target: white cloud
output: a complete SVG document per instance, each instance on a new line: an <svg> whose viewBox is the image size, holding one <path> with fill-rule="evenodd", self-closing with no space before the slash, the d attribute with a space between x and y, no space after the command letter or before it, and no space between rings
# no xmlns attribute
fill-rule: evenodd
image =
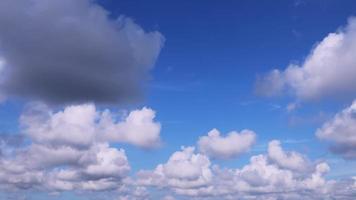
<svg viewBox="0 0 356 200"><path fill-rule="evenodd" d="M161 127L160 123L154 121L155 115L155 111L151 109L145 107L140 110L131 111L124 121L115 123L111 114L108 110L104 111L101 116L101 120L99 124L100 128L102 128L103 136L106 140L120 142L124 142L132 144L138 146L148 148L157 147L160 143L160 133Z"/></svg>
<svg viewBox="0 0 356 200"><path fill-rule="evenodd" d="M275 140L270 142L266 154L255 155L250 158L250 162L239 168L225 168L218 165L214 165L207 154L198 151L193 147L184 147L179 151L173 153L165 163L159 164L152 170L140 170L133 179L129 174L131 167L124 150L109 145L113 142L128 142L143 147L147 147L145 142L137 142L137 140L123 139L127 136L114 137L110 134L124 134L123 130L128 130L133 134L146 129L150 134L155 135L160 126L154 120L154 111L147 108L136 110L124 116L120 116L108 110L99 111L91 104L72 106L55 112L39 104L35 104L21 116L21 131L32 140L29 144L17 146L15 141L10 148L9 138L0 141L0 189L4 190L15 189L29 189L52 192L73 191L111 191L119 194L118 199L148 199L150 189L155 188L163 191L163 195L174 195L174 198L227 199L301 199L323 199L333 196L345 198L354 194L354 180L329 180L325 178L330 168L327 163L319 161L310 161L306 156L294 151L284 151L279 141ZM224 138L214 129L206 138L210 142L220 144L229 140L242 142L244 134L251 134L248 138L254 141L255 135L252 131L232 132ZM88 133L90 137L83 142L77 138L84 137ZM61 135L60 133L73 135L73 140L69 137ZM139 136L145 139L141 131ZM237 135L240 140L235 140Z"/></svg>
<svg viewBox="0 0 356 200"><path fill-rule="evenodd" d="M109 110L100 111L92 104L86 104L66 107L62 110L54 111L42 104L31 104L21 116L20 123L22 133L30 139L30 144L9 148L8 141L0 140L0 188L23 189L27 188L51 191L83 190L98 191L117 190L123 187L129 187L124 191L126 197L141 199L138 188L127 183L130 166L124 150L110 146L111 143L119 142L128 143L145 148L155 147L159 142L160 124L154 121L155 112L148 108L132 111L126 116L122 116Z"/></svg>
<svg viewBox="0 0 356 200"><path fill-rule="evenodd" d="M66 107L63 111L53 112L49 108L42 104L31 104L26 112L21 117L21 124L24 133L31 137L32 140L37 143L48 144L55 146L62 145L70 145L80 147L88 147L96 140L96 125L95 121L98 116L94 104L86 104Z"/></svg>
<svg viewBox="0 0 356 200"><path fill-rule="evenodd" d="M268 143L268 158L282 168L303 172L303 171L307 170L310 164L308 160L302 155L297 152L291 151L293 152L286 152L282 149L280 141L276 140L274 140Z"/></svg>
<svg viewBox="0 0 356 200"><path fill-rule="evenodd" d="M21 125L23 128L23 132L31 137L31 139L37 143L45 144L54 146L67 145L75 146L79 148L84 148L89 146L96 140L111 142L122 142L131 144L145 148L152 148L157 146L160 142L160 123L154 121L155 113L152 109L144 108L130 112L128 116L122 121L115 119L116 113L111 113L108 109L102 112L97 110L93 104L86 104L66 107L63 111L53 112L43 105L35 104L30 106L27 112L21 116Z"/></svg>
<svg viewBox="0 0 356 200"><path fill-rule="evenodd" d="M251 146L255 143L256 138L256 134L252 131L248 130L243 130L239 133L235 131L228 133L225 137L220 135L220 132L216 129L212 129L208 134L208 136L201 136L198 142L199 151L209 156L209 157L226 159L230 158L235 157L249 150Z"/></svg>
<svg viewBox="0 0 356 200"><path fill-rule="evenodd" d="M286 90L295 95L298 99L305 100L310 100L319 99L323 97L343 97L345 96L353 98L355 96L356 92L354 85L356 85L356 58L354 54L356 50L356 18L350 18L346 27L338 30L337 32L331 33L327 36L319 43L315 47L310 53L301 65L293 64L289 65L283 72L276 69L272 71L263 77L257 80L256 89L257 92L263 95L270 96L278 94Z"/></svg>
<svg viewBox="0 0 356 200"><path fill-rule="evenodd" d="M12 187L20 189L27 188L39 188L46 189L50 191L57 191L78 189L79 190L103 190L114 189L121 185L122 179L126 177L130 169L127 158L124 151L109 147L109 144L101 143L92 146L86 150L71 149L71 147L52 148L34 144L19 150L16 155L9 157L2 156L0 162L0 185L3 187Z"/></svg>
<svg viewBox="0 0 356 200"><path fill-rule="evenodd" d="M209 158L205 156L200 154L194 154L194 147L182 147L182 150L177 152L173 153L167 162L163 164L159 164L153 171L145 170L139 171L137 175L139 178L137 184L147 186L167 187L172 189L176 192L180 194L188 193L193 188L198 190L207 187L211 183L212 179L212 173L210 167L211 164Z"/></svg>
<svg viewBox="0 0 356 200"><path fill-rule="evenodd" d="M119 150L115 148L110 148L108 144L100 144L95 146L90 150L96 153L94 157L92 152L86 152L80 161L86 164L88 162L83 172L86 176L91 177L95 179L102 178L108 178L121 177L129 172L130 168L128 165L128 161L125 154L125 151L121 149ZM89 161L82 161L87 159Z"/></svg>
<svg viewBox="0 0 356 200"><path fill-rule="evenodd" d="M280 146L280 141L271 141L270 146L270 150L267 155L263 154L252 156L248 164L240 168L222 168L217 165L212 165L208 157L198 153L194 153L194 147L184 148L180 151L173 153L167 162L159 165L153 170L138 171L137 176L136 184L146 186L169 189L178 195L188 196L190 198L215 199L284 199L322 199L328 198L337 192L333 189L339 184L335 181L326 179L325 176L330 169L328 165L324 162L319 162L309 163L305 157L296 152L285 152ZM301 171L303 163L308 166L308 170ZM352 190L346 189L343 194L349 194Z"/></svg>
<svg viewBox="0 0 356 200"><path fill-rule="evenodd" d="M316 131L316 135L319 139L327 141L331 143L331 150L335 153L339 154L346 158L355 159L356 157L356 100L352 104L352 105L338 113L334 117L334 118L324 123L321 128Z"/></svg>
<svg viewBox="0 0 356 200"><path fill-rule="evenodd" d="M95 144L88 150L82 152L76 164L71 166L67 165L65 169L53 170L49 172L48 176L49 178L44 179L44 184L51 187L48 189L63 190L71 190L75 189L80 190L102 190L117 189L122 184L122 179L126 178L130 169L124 150L109 147L107 143Z"/></svg>

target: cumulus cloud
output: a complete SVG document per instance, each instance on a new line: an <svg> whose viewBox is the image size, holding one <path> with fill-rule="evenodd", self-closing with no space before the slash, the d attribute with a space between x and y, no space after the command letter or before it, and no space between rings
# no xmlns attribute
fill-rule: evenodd
<svg viewBox="0 0 356 200"><path fill-rule="evenodd" d="M303 171L307 170L310 164L308 160L301 154L297 152L291 151L293 152L286 152L282 149L280 141L276 140L272 140L274 141L269 142L268 149L268 158L277 164L279 167L297 171Z"/></svg>
<svg viewBox="0 0 356 200"><path fill-rule="evenodd" d="M0 90L3 95L24 97L56 104L80 103L91 101L98 103L109 103L126 102L141 96L141 86L148 79L149 71L154 65L163 44L163 36L158 32L146 32L129 18L123 17L116 19L110 19L108 11L89 0L58 0L52 1L40 0L20 1L4 0L0 2L0 67Z"/></svg>
<svg viewBox="0 0 356 200"><path fill-rule="evenodd" d="M0 137L0 189L34 189L51 192L72 191L103 191L114 190L122 194L122 198L137 199L144 199L147 195L144 187L136 187L130 184L128 174L131 168L128 159L124 150L120 148L114 148L111 144L116 142L132 144L144 148L150 148L159 144L160 124L154 121L155 112L148 108L132 111L126 116L122 116L107 109L103 111L97 110L93 103L66 107L62 110L54 111L42 104L35 103L30 105L20 118L21 137L9 136ZM17 144L23 138L29 139L28 143Z"/></svg>
<svg viewBox="0 0 356 200"><path fill-rule="evenodd" d="M345 199L353 199L355 184L354 179L340 180L329 180L325 178L330 169L327 163L320 161L310 161L306 156L294 151L285 151L278 140L270 141L267 153L252 156L249 163L239 168L225 168L218 165L214 165L208 156L198 151L193 147L183 147L178 151L174 152L165 163L159 164L152 170L139 170L134 178L129 175L131 167L124 150L110 145L112 141L100 136L105 134L105 130L116 130L111 128L107 129L102 129L107 122L100 124L104 113L109 111L98 111L90 104L75 106L71 106L56 112L49 110L42 106L33 106L34 110L26 111L21 120L23 133L30 138L31 144L19 146L8 137L0 138L0 189L5 191L30 189L40 191L56 192L69 191L112 191L118 194L117 199L149 199L149 191L154 188L164 191L165 199L195 198L200 199L293 199L326 199L330 197L339 197ZM92 124L94 132L92 139L82 143L78 142L76 133L85 138L85 133L79 132L83 130L92 130L87 124ZM73 135L73 141L56 133L60 130L62 131L69 130L74 132L67 132ZM49 134L43 140L34 131L36 126L41 131L45 130ZM59 121L68 128L56 129L55 124ZM111 118L110 123L124 123L130 114L119 122ZM95 121L91 120L92 116L95 116ZM86 116L79 120L82 114ZM150 119L144 116L140 119ZM30 128L32 122L35 127ZM39 126L40 121L43 127Z"/></svg>
<svg viewBox="0 0 356 200"><path fill-rule="evenodd" d="M103 111L97 110L94 104L85 104L72 106L68 106L62 110L54 112L42 104L32 104L21 117L21 121L22 132L30 137L34 142L53 146L68 145L85 148L92 145L95 141L114 142L120 142L132 144L144 148L153 148L160 144L160 132L161 126L159 122L154 121L155 115L155 111L145 107L140 110L131 111L123 120L117 119L117 113L113 113L107 109Z"/></svg>
<svg viewBox="0 0 356 200"><path fill-rule="evenodd" d="M331 143L331 151L337 154L339 154L348 159L356 159L356 100L351 105L335 115L334 118L324 123L321 128L316 131L316 135L319 139L327 141Z"/></svg>
<svg viewBox="0 0 356 200"><path fill-rule="evenodd" d="M228 133L225 137L220 135L220 132L216 129L214 129L209 132L207 136L202 136L198 141L198 145L200 152L210 157L217 158L226 159L230 158L235 157L249 150L251 146L255 143L256 135L253 131L249 130L243 130L239 133L235 131Z"/></svg>
<svg viewBox="0 0 356 200"><path fill-rule="evenodd" d="M339 29L336 33L331 33L315 46L301 65L295 64L290 64L286 69L281 71L276 69L263 76L258 78L256 85L256 92L262 95L271 96L287 92L295 95L298 99L305 100L313 100L325 97L341 97L354 98L356 91L354 85L356 85L356 57L353 55L356 50L356 18L350 18L346 27Z"/></svg>
<svg viewBox="0 0 356 200"><path fill-rule="evenodd" d="M77 189L80 190L104 190L113 189L117 187L121 184L122 180L126 176L130 169L125 152L121 149L112 148L106 143L93 144L89 149L79 149L69 146L58 147L54 148L33 143L35 144L17 150L15 155L3 155L0 160L0 186L3 187L22 189L34 188L43 189L50 191L60 191Z"/></svg>
<svg viewBox="0 0 356 200"><path fill-rule="evenodd" d="M114 118L113 118L111 113L107 109L102 113L100 123L99 121L99 126L103 133L103 138L106 140L116 142L123 142L146 148L151 148L156 147L160 145L160 133L161 127L160 123L155 121L155 111L149 108L144 107L140 110L135 110L130 112L122 122L115 122Z"/></svg>
<svg viewBox="0 0 356 200"><path fill-rule="evenodd" d="M341 185L333 180L328 180L324 177L330 169L327 163L323 162L310 162L302 155L296 152L285 152L280 146L280 141L271 141L269 153L252 156L249 163L240 168L222 168L217 165L212 165L208 157L200 153L196 153L194 147L187 147L172 154L166 163L160 164L153 170L142 170L137 173L136 184L143 186L169 189L177 195L193 198L212 199L293 199L324 199L334 195L339 191L333 190ZM308 162L309 170L299 170L303 162ZM352 193L352 189L348 188L341 193L348 195Z"/></svg>
<svg viewBox="0 0 356 200"><path fill-rule="evenodd" d="M212 180L212 173L210 167L211 164L209 158L204 155L194 153L195 149L194 147L182 147L182 150L177 152L173 153L167 162L163 164L158 165L153 171L145 170L138 172L139 179L138 182L139 185L155 186L160 187L169 187L178 193L182 193L188 192L192 188L204 188L210 184Z"/></svg>

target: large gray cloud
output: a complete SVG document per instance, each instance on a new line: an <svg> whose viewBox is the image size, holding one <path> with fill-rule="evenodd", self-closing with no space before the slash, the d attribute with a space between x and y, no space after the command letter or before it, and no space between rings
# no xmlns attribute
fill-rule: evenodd
<svg viewBox="0 0 356 200"><path fill-rule="evenodd" d="M113 103L130 101L141 96L141 86L148 77L148 73L154 64L163 44L164 38L159 32L146 32L129 18L121 17L114 20L109 18L106 10L89 0L56 0L52 1L40 0L1 0L0 5L0 67L1 71L0 82L1 94L7 96L18 96L46 101L52 103L59 104L74 103L92 101L99 103Z"/></svg>

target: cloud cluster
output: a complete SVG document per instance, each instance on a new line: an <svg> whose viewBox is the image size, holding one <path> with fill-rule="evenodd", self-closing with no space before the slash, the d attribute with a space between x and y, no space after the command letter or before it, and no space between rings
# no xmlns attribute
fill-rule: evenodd
<svg viewBox="0 0 356 200"><path fill-rule="evenodd" d="M195 153L194 147L183 147L181 151L174 152L165 164L160 164L153 170L143 170L137 173L136 185L146 186L169 189L177 195L187 196L191 198L216 199L297 199L303 198L306 199L324 199L336 195L337 191L333 190L340 184L332 180L326 180L325 176L330 169L327 163L323 162L310 162L302 155L296 152L286 152L280 145L280 141L274 140L269 143L267 154L263 154L252 156L249 163L241 168L222 168L216 165L212 165L209 158L205 155L199 153ZM349 187L343 191L342 195L350 195L355 188Z"/></svg>
<svg viewBox="0 0 356 200"><path fill-rule="evenodd" d="M348 159L356 159L356 100L351 105L335 115L334 118L324 123L321 128L316 131L316 136L320 139L327 141L331 143L331 151L337 154L339 154Z"/></svg>
<svg viewBox="0 0 356 200"><path fill-rule="evenodd" d="M159 164L152 170L139 170L134 178L129 175L131 167L124 150L113 146L115 142L129 143L144 148L154 147L159 140L160 124L154 121L154 111L147 108L135 110L124 116L107 110L97 110L93 104L86 104L74 106L69 106L62 110L52 111L42 104L33 104L22 114L20 121L22 137L3 136L0 141L0 189L4 191L17 190L31 190L52 192L75 191L113 191L120 196L116 199L149 199L151 189L164 189L163 199L187 198L210 199L301 199L326 199L331 197L347 199L351 199L356 190L356 182L352 178L339 181L324 178L330 169L326 162L320 161L310 161L306 156L294 151L287 151L282 148L280 140L269 141L267 153L252 156L249 163L239 168L224 168L213 163L211 159L220 153L207 153L193 147L184 147L179 151L173 153L165 163ZM254 141L255 133L251 131L232 132L225 137L219 135L217 130L213 130L206 138L212 144L226 141L229 137L234 142L247 139ZM24 138L29 139L29 143Z"/></svg>
<svg viewBox="0 0 356 200"><path fill-rule="evenodd" d="M61 111L53 112L49 108L42 104L32 104L26 112L21 116L20 120L23 133L27 135L35 142L41 144L45 144L53 146L68 145L74 146L80 148L85 148L97 141L112 142L121 142L130 144L145 148L153 148L159 145L160 141L160 131L161 127L160 123L154 121L155 115L155 111L145 107L140 110L133 110L122 120L118 119L117 114L111 112L107 109L103 111L98 111L94 104L85 104L73 106L68 106Z"/></svg>
<svg viewBox="0 0 356 200"><path fill-rule="evenodd" d="M325 97L340 97L353 98L356 94L356 79L354 78L356 75L356 58L354 53L356 50L356 18L350 18L346 27L339 29L336 33L331 33L320 42L315 47L310 53L301 65L296 64L292 64L282 71L276 69L261 77L257 80L256 87L256 92L262 95L271 96L286 92L293 94L300 100L313 100Z"/></svg>
<svg viewBox="0 0 356 200"><path fill-rule="evenodd" d="M164 42L163 36L158 32L146 32L129 18L123 17L116 19L111 19L107 11L90 0L57 0L53 1L39 0L21 0L17 1L3 0L0 4L0 91L4 96L19 96L39 100L43 100L49 103L56 104L85 103L89 101L100 103L113 103L130 101L141 96L141 89L143 82L147 80L149 71L153 66Z"/></svg>
<svg viewBox="0 0 356 200"><path fill-rule="evenodd" d="M98 111L93 104L88 104L73 106L69 106L55 113L42 104L33 104L21 117L20 121L22 134L31 140L29 145L12 146L7 140L1 140L0 173L0 188L35 189L50 191L86 190L95 191L117 190L123 187L132 187L125 182L131 169L125 151L111 146L112 143L121 142L132 144L144 148L151 148L159 144L160 124L154 121L155 112L147 108L132 111L121 120L113 113L108 110Z"/></svg>
<svg viewBox="0 0 356 200"><path fill-rule="evenodd" d="M239 133L235 131L228 133L225 137L220 135L220 132L216 129L214 129L209 132L207 136L202 136L198 141L198 146L200 152L209 156L209 157L225 159L236 157L241 154L249 150L251 146L255 143L256 135L253 131L249 130L243 130Z"/></svg>
<svg viewBox="0 0 356 200"><path fill-rule="evenodd" d="M126 156L124 150L109 147L109 144L105 143L94 144L87 149L80 149L70 146L51 147L34 143L28 147L19 149L12 153L16 155L2 155L0 162L0 186L3 188L28 189L32 189L36 188L42 190L54 191L81 190L103 190L114 189L121 185L122 179L128 175L130 167Z"/></svg>
<svg viewBox="0 0 356 200"><path fill-rule="evenodd" d="M195 149L194 147L183 147L181 151L174 152L167 162L163 164L159 164L154 170L150 171L145 170L139 171L137 175L139 178L137 184L144 186L167 187L179 194L183 194L195 196L196 192L200 190L204 190L208 189L212 182L213 175L211 169L210 170L211 163L208 157L204 155L194 153Z"/></svg>

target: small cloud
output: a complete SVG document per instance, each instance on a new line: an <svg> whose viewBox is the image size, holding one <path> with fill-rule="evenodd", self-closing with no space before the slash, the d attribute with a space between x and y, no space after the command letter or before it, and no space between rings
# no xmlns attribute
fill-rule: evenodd
<svg viewBox="0 0 356 200"><path fill-rule="evenodd" d="M295 111L299 106L300 105L296 102L291 102L293 103L289 103L286 108L286 109L288 113Z"/></svg>
<svg viewBox="0 0 356 200"><path fill-rule="evenodd" d="M199 138L198 145L200 152L213 158L223 159L227 159L236 157L243 153L244 153L250 150L251 146L255 143L256 139L256 135L253 131L249 130L243 130L239 133L240 132L233 131L229 133L225 136L220 135L220 132L216 129L214 129L209 132L207 136L203 136Z"/></svg>

